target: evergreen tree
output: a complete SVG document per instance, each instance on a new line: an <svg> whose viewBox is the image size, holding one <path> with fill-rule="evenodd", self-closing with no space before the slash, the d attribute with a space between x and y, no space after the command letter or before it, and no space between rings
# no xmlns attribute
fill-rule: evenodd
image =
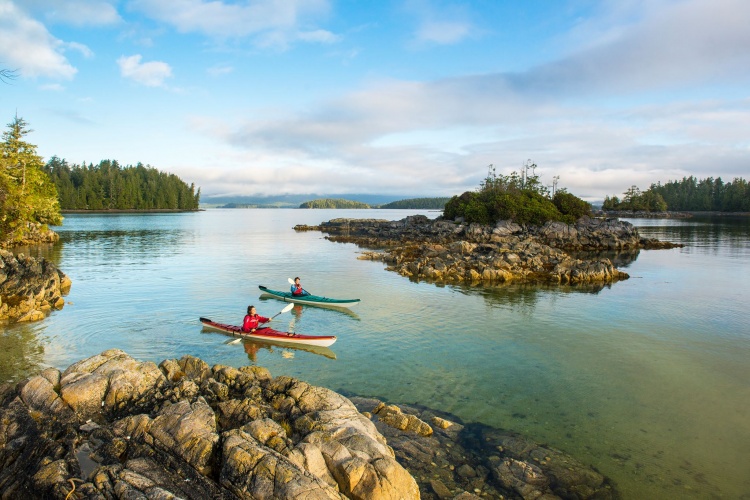
<svg viewBox="0 0 750 500"><path fill-rule="evenodd" d="M62 221L56 188L45 173L42 158L36 153L36 146L26 141L25 137L31 132L26 121L16 116L2 136L0 147L1 170L0 179L0 229L2 233L0 237L3 241L22 241L35 229L48 224L59 225Z"/></svg>
<svg viewBox="0 0 750 500"><path fill-rule="evenodd" d="M479 190L475 192L466 192L459 196L455 196L446 203L443 216L447 219L464 218L466 222L475 222L483 224L493 224L500 220L512 220L521 224L541 225L548 221L562 221L568 223L574 222L582 215L589 215L591 205L562 189L556 193L554 202L549 196L549 190L539 181L539 176L533 173L536 165L529 162L524 168L533 170L531 175L514 172L507 176L496 174L494 166L490 165L487 177L481 182Z"/></svg>

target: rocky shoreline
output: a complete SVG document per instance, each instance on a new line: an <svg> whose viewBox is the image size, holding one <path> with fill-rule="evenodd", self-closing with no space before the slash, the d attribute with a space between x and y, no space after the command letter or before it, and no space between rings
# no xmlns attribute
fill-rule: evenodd
<svg viewBox="0 0 750 500"><path fill-rule="evenodd" d="M21 231L18 227L15 232L1 236L5 237L0 241L0 249L6 249L14 247L47 244L55 244L59 239L59 235L44 225L37 223L27 222ZM17 236L20 231L25 235L22 237Z"/></svg>
<svg viewBox="0 0 750 500"><path fill-rule="evenodd" d="M137 361L121 350L110 350L73 364L62 372L52 368L15 385L0 385L0 490L3 498L100 499L120 498L189 499L282 498L331 499L471 499L480 498L569 499L618 498L616 490L604 476L557 450L536 444L512 433L477 425L464 425L449 416L426 408L390 405L376 399L345 396L286 376L272 377L266 368L251 366L236 368L220 365L210 366L192 355L155 363Z"/></svg>
<svg viewBox="0 0 750 500"><path fill-rule="evenodd" d="M330 241L353 243L368 250L359 258L384 261L388 269L410 278L449 283L492 284L520 283L585 284L611 283L628 278L628 274L618 270L608 258L594 256L584 260L573 256L572 252L637 251L641 249L664 249L684 246L641 237L633 224L615 219L598 219L583 217L574 224L550 222L540 227L519 225L511 221L500 221L493 226L438 219L432 220L420 214L395 221L372 219L334 219L316 226L298 225L293 228L297 231L322 231Z"/></svg>
<svg viewBox="0 0 750 500"><path fill-rule="evenodd" d="M54 309L62 309L65 303L63 296L67 294L71 286L71 280L51 262L42 258L38 259L22 254L16 255L6 250L0 250L0 324L18 322L37 321L43 319Z"/></svg>

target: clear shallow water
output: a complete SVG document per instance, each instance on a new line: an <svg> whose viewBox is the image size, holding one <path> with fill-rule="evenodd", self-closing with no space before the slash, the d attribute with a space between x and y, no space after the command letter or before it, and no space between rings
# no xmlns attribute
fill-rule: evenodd
<svg viewBox="0 0 750 500"><path fill-rule="evenodd" d="M380 397L392 402L420 403L456 414L466 422L476 421L518 431L569 453L614 479L624 498L741 498L750 496L750 322L747 315L750 280L750 219L631 220L643 235L687 244L686 248L641 252L617 265L632 278L598 290L552 287L465 288L413 282L385 269L382 263L358 260L358 247L328 242L319 232L294 233L295 224L315 224L337 217L400 219L415 211L263 210L213 210L198 213L157 215L69 215L59 229L61 244L25 251L52 259L74 282L65 307L40 323L5 327L0 338L0 381L17 380L47 365L63 369L75 361L110 348L120 348L139 359L157 362L191 353L209 362L240 366L253 363L268 367L274 375L286 374L343 392ZM299 275L305 288L320 295L363 299L350 313L301 306L273 321L282 330L292 321L297 332L313 334L332 333L340 338L325 355L287 348L227 344L228 337L203 331L197 317L206 316L222 322L239 323L248 304L255 304L263 315L272 316L286 305L280 301L260 299L259 285L286 290L287 278Z"/></svg>

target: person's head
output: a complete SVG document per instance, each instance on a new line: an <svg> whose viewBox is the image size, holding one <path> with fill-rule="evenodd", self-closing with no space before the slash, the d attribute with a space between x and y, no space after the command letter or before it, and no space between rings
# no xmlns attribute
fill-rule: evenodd
<svg viewBox="0 0 750 500"><path fill-rule="evenodd" d="M247 314L250 315L254 315L256 314L256 310L254 305L249 305L247 308Z"/></svg>
<svg viewBox="0 0 750 500"><path fill-rule="evenodd" d="M300 284L300 279L299 277L295 277L294 281L296 285L297 284Z"/></svg>

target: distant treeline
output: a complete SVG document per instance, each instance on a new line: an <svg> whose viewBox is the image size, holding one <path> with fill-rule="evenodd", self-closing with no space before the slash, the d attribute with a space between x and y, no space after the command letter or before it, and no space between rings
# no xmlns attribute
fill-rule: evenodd
<svg viewBox="0 0 750 500"><path fill-rule="evenodd" d="M305 202L300 205L300 208L319 209L367 209L372 208L368 204L350 200L326 198L324 199L318 199Z"/></svg>
<svg viewBox="0 0 750 500"><path fill-rule="evenodd" d="M652 184L648 190L641 192L638 187L633 186L624 193L622 201L616 196L606 197L602 206L602 210L676 211L750 212L750 186L747 181L741 178L735 178L732 182L724 183L721 178L709 178L700 180L691 176L678 181L671 181L664 184Z"/></svg>
<svg viewBox="0 0 750 500"><path fill-rule="evenodd" d="M386 209L424 209L443 210L446 204L450 199L450 197L437 197L435 198L418 198L396 201L378 206L377 208Z"/></svg>
<svg viewBox="0 0 750 500"><path fill-rule="evenodd" d="M176 175L161 172L150 166L139 163L135 166L120 166L116 160L103 160L97 165L69 165L65 160L54 156L47 163L44 168L56 186L61 210L152 210L156 209L195 210L199 209L200 187L196 190L194 184L188 185Z"/></svg>
<svg viewBox="0 0 750 500"><path fill-rule="evenodd" d="M302 203L299 208L348 209L367 209L371 208L378 209L429 209L442 210L450 199L449 197L439 198L417 198L400 200L384 204L370 205L366 203L345 199L334 199L330 198L318 199Z"/></svg>

